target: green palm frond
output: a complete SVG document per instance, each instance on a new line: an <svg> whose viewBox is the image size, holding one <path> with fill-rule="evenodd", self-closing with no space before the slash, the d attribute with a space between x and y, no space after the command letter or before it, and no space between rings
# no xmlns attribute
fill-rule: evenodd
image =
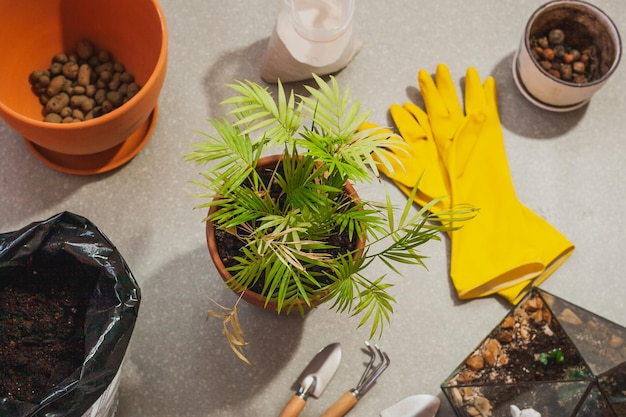
<svg viewBox="0 0 626 417"><path fill-rule="evenodd" d="M305 86L311 97L300 96L303 104L303 110L309 114L313 125L312 130L318 129L324 132L329 136L335 136L344 137L356 131L362 122L366 120L368 113L359 114L359 109L360 105L358 101L351 102L349 87L342 92L335 77L330 76L330 84L324 82L322 78L314 75L314 78L318 86L317 89L310 86Z"/></svg>
<svg viewBox="0 0 626 417"><path fill-rule="evenodd" d="M361 315L362 317L358 327L360 327L371 321L371 325L370 338L374 337L378 330L381 335L385 324L390 322L390 317L393 312L393 304L395 300L388 292L393 285L384 282L384 275L373 282L365 281L361 283L362 289L359 294L358 303L353 311L353 315Z"/></svg>
<svg viewBox="0 0 626 417"><path fill-rule="evenodd" d="M219 225L224 229L231 229L246 223L253 223L258 219L276 212L277 203L270 198L264 198L266 191L262 191L254 192L249 188L242 186L234 189L227 193L221 194L211 202L211 206L216 206L217 210L209 216L209 220Z"/></svg>
<svg viewBox="0 0 626 417"><path fill-rule="evenodd" d="M353 303L359 291L355 277L358 277L359 271L365 268L366 258L363 256L355 256L350 252L336 259L327 273L333 282L325 288L329 293L328 298L334 300L330 308L342 313L353 311Z"/></svg>
<svg viewBox="0 0 626 417"><path fill-rule="evenodd" d="M373 234L377 231L383 231L384 220L380 216L379 211L367 208L366 203L362 203L356 204L342 212L336 214L334 218L341 234L346 230L351 240L359 236L365 236L368 232Z"/></svg>
<svg viewBox="0 0 626 417"><path fill-rule="evenodd" d="M359 327L371 324L371 337L380 334L390 320L395 302L386 275L370 278L365 273L371 264L380 263L394 273L401 275L401 266L414 265L425 268L426 255L419 251L427 243L461 226L476 215L477 208L460 205L432 215L431 211L444 195L417 209L413 203L419 187L418 180L403 207L395 207L386 188L383 203L356 199L346 193L346 183L368 183L379 177L379 166L391 172L394 166L402 167L400 155L411 151L400 136L379 128L363 129L370 112L361 110L359 101L351 100L349 88L342 90L333 75L327 81L316 75L312 75L317 87L305 86L308 95L297 95L278 82L275 98L267 88L250 81L236 81L228 86L235 94L222 102L229 107L227 118L210 120L213 133L202 133L204 140L193 145L185 160L207 167L193 183L204 190L194 196L207 201L196 207L212 210L206 219L238 239L241 247L233 265L228 268L231 278L226 283L238 291L254 288L276 303L278 312L296 309L302 313L305 307L320 299L332 301L331 309L360 317ZM282 159L273 166L262 170L258 166L260 158L270 148L282 149ZM223 319L230 319L226 313L219 313ZM243 341L236 339L239 347Z"/></svg>
<svg viewBox="0 0 626 417"><path fill-rule="evenodd" d="M185 155L185 159L200 164L206 164L217 161L218 162L202 173L208 184L213 184L212 189L216 190L229 191L241 185L254 170L263 149L251 143L238 127L232 125L225 120L211 120L210 122L219 135L217 136L202 133L208 140L192 145L193 151Z"/></svg>
<svg viewBox="0 0 626 417"><path fill-rule="evenodd" d="M363 152L363 164L371 170L376 178L381 178L378 169L378 164L382 164L389 172L393 173L394 169L390 161L393 159L398 166L403 166L402 162L396 154L409 154L409 146L400 136L382 133L377 129L366 129L361 130L356 133L357 140Z"/></svg>
<svg viewBox="0 0 626 417"><path fill-rule="evenodd" d="M292 91L287 98L282 84L278 84L277 103L267 88L262 87L250 81L243 82L239 81L228 86L240 94L222 102L235 107L228 113L238 118L234 125L241 128L243 134L248 135L263 130L259 140L270 146L277 144L292 144L293 137L300 127L302 117L295 103L295 96Z"/></svg>
<svg viewBox="0 0 626 417"><path fill-rule="evenodd" d="M331 196L341 194L343 187L329 184L325 176L325 170L318 163L315 159L308 156L288 158L283 159L283 164L284 174L278 174L276 178L276 184L280 186L284 191L286 208L298 208L303 211L315 211L330 204Z"/></svg>
<svg viewBox="0 0 626 417"><path fill-rule="evenodd" d="M319 77L314 77L320 89L307 88L311 97L301 97L303 105L303 112L308 114L313 125L302 132L298 144L317 160L324 164L329 173L340 172L344 176L344 180L359 182L368 182L372 180L371 171L378 177L378 172L373 154L380 157L381 149L393 149L399 147L404 142L395 135L384 134L373 130L359 131L360 126L369 118L369 112L361 112L359 101L350 102L349 88L342 93L335 78L331 76L329 85ZM382 155L381 162L388 167L387 155Z"/></svg>
<svg viewBox="0 0 626 417"><path fill-rule="evenodd" d="M361 327L371 322L370 338L374 336L377 332L381 333L385 323L389 323L395 300L387 291L394 285L384 282L384 275L373 282L363 277L360 272L370 264L366 257L355 258L344 256L336 263L334 271L337 277L336 281L327 288L330 292L328 297L334 301L330 308L342 313L347 312L354 316L361 315L361 319L358 326Z"/></svg>

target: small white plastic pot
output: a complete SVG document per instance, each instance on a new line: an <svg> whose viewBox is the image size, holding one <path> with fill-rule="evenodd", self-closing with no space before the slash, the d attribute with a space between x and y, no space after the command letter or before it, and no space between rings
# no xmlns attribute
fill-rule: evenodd
<svg viewBox="0 0 626 417"><path fill-rule="evenodd" d="M532 103L542 108L553 111L569 111L585 105L598 90L604 86L617 67L621 57L621 41L619 33L613 21L601 10L595 6L580 0L557 0L546 3L533 13L528 22L513 62L513 75L520 92ZM578 47L595 45L598 53L600 76L586 83L576 83L558 78L548 73L532 55L531 39L557 28L565 32L566 44L568 38L587 43L587 45L570 45Z"/></svg>

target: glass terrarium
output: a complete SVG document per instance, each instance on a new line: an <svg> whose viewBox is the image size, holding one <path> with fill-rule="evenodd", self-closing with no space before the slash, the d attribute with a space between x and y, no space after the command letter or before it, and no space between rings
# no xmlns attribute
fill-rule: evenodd
<svg viewBox="0 0 626 417"><path fill-rule="evenodd" d="M610 321L544 291L535 288L515 307L502 320L440 386L458 417L516 417L520 416L545 417L626 417L626 329Z"/></svg>

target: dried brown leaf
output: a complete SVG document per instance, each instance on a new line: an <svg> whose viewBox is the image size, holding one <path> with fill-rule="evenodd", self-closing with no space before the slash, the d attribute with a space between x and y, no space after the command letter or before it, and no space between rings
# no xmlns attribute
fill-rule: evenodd
<svg viewBox="0 0 626 417"><path fill-rule="evenodd" d="M245 340L245 336L240 323L238 315L238 304L241 298L241 296L232 308L223 306L208 296L208 298L224 312L213 310L207 311L207 320L212 317L222 320L222 332L225 336L231 349L236 355L241 360L249 365L252 365L251 361L246 357L243 348L248 344Z"/></svg>

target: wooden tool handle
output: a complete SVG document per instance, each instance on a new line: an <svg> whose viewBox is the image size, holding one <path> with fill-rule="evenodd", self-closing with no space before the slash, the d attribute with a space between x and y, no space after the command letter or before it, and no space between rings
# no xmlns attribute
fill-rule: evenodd
<svg viewBox="0 0 626 417"><path fill-rule="evenodd" d="M347 412L355 406L358 401L355 395L350 390L344 394L329 408L323 413L321 417L340 417L344 416Z"/></svg>
<svg viewBox="0 0 626 417"><path fill-rule="evenodd" d="M287 404L284 408L279 417L294 417L298 416L303 409L305 405L305 399L298 395L294 395Z"/></svg>

